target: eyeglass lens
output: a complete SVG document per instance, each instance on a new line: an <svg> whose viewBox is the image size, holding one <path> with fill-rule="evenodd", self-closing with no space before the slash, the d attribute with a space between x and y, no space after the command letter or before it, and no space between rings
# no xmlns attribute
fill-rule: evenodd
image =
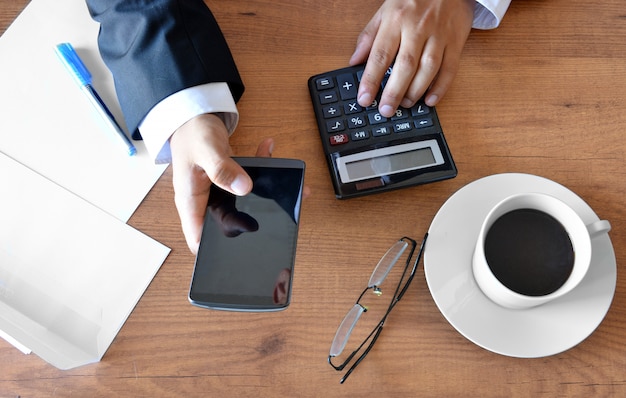
<svg viewBox="0 0 626 398"><path fill-rule="evenodd" d="M365 310L365 308L359 304L355 304L346 315L338 328L330 349L330 356L334 357L340 355L344 349L349 337L357 322Z"/></svg>
<svg viewBox="0 0 626 398"><path fill-rule="evenodd" d="M389 273L389 272L397 262L409 245L406 241L399 240L391 247L388 250L379 261L372 274L367 287L380 286Z"/></svg>

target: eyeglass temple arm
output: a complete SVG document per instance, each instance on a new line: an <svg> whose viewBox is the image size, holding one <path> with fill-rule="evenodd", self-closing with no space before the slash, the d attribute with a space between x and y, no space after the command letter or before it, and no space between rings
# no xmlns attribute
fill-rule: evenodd
<svg viewBox="0 0 626 398"><path fill-rule="evenodd" d="M397 296L394 304L398 302L402 297L408 289L415 274L416 270L424 251L427 238L428 238L428 232L426 232L422 241L421 245L409 276L404 286L400 292Z"/></svg>
<svg viewBox="0 0 626 398"><path fill-rule="evenodd" d="M359 364L367 355L374 345L379 336L383 329L384 325L384 319L379 325L376 332L367 348L365 350L352 365L340 380L340 384L343 384L346 380Z"/></svg>

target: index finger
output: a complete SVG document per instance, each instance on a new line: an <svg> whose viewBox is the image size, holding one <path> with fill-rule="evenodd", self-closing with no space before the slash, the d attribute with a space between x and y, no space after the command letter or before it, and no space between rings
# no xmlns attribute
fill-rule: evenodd
<svg viewBox="0 0 626 398"><path fill-rule="evenodd" d="M359 89L357 97L357 101L361 106L366 107L370 106L374 101L381 87L383 78L393 61L400 45L399 35L382 32L379 32L375 40L359 84Z"/></svg>

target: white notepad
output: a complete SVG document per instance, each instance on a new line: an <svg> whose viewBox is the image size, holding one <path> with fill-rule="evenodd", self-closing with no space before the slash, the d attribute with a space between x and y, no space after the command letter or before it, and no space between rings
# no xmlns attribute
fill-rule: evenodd
<svg viewBox="0 0 626 398"><path fill-rule="evenodd" d="M123 221L127 221L165 169L165 165L155 165L141 141L134 141L138 154L132 157L120 148L118 140L60 62L54 50L57 43L70 42L92 74L94 86L120 124L124 122L115 93L112 77L99 55L97 44L99 24L91 19L84 0L33 0L0 38L0 151L62 186Z"/></svg>

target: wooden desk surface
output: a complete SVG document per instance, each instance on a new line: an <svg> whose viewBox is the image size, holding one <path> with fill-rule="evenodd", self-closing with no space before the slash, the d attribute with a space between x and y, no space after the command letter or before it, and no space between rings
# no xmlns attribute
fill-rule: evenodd
<svg viewBox="0 0 626 398"><path fill-rule="evenodd" d="M259 0L209 2L229 41L248 89L239 106L242 121L231 142L237 155L253 155L256 144L268 135L277 138L276 157L301 157L307 164L306 180L314 194L304 202L291 308L278 314L225 313L195 308L188 303L187 296L194 259L185 246L173 200L169 168L130 221L131 225L174 249L100 363L60 372L34 355L26 356L0 340L0 397L91 396L296 396L300 397L341 396L496 396L500 397L557 396L624 396L626 389L626 279L621 275L626 258L626 142L626 13L623 0L514 0L500 28L493 31L473 31L467 44L459 74L437 111L460 173L456 179L343 202L334 198L306 87L308 76L347 65L358 34L381 1ZM538 359L509 358L486 351L464 338L442 317L429 292L421 266L408 294L394 310L375 348L344 386L338 383L340 376L325 361L337 325L356 298L383 249L403 234L421 238L440 206L459 188L481 177L502 172L522 172L543 176L565 185L586 200L599 216L610 220L614 229L610 233L617 257L618 277L615 299L604 321L588 339L562 354ZM0 33L5 29L26 4L25 0L0 0Z"/></svg>

